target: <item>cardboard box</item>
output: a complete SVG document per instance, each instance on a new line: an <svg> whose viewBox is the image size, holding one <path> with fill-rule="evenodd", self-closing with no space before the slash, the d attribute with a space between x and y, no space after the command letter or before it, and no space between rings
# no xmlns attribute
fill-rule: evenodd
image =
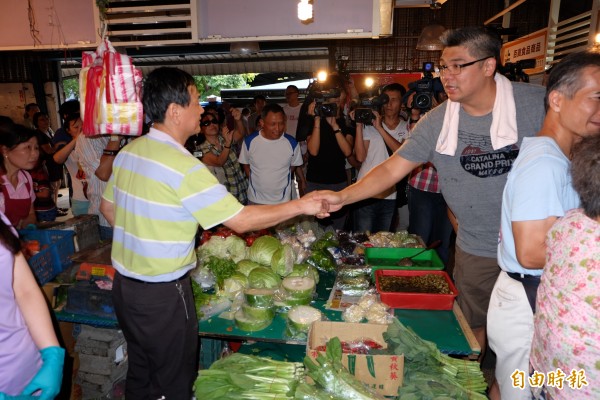
<svg viewBox="0 0 600 400"><path fill-rule="evenodd" d="M383 355L342 354L342 363L356 378L380 394L386 396L397 396L398 388L402 386L403 374L404 356ZM307 343L307 355L314 360L318 355L316 348L325 344L332 338L337 336L342 342L356 341L362 339L370 339L387 348L382 334L387 331L389 325L383 325L364 323L356 323L317 321L311 327Z"/></svg>

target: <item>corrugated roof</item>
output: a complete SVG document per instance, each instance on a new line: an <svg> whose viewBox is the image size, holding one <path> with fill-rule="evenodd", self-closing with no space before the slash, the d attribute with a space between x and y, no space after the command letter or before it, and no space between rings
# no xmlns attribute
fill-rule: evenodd
<svg viewBox="0 0 600 400"><path fill-rule="evenodd" d="M180 68L193 75L218 75L248 73L286 72L309 72L327 68L329 53L327 48L316 48L312 49L297 49L281 51L262 51L252 54L215 53L195 54L187 54L141 57L133 56L133 63L145 75L154 69L161 66L170 66ZM73 60L61 61L62 78L78 76L81 68L81 61Z"/></svg>

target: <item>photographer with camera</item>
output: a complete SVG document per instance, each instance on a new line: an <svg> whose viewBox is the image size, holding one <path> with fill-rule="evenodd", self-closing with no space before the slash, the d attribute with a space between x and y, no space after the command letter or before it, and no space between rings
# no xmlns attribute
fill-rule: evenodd
<svg viewBox="0 0 600 400"><path fill-rule="evenodd" d="M302 108L297 133L297 140L301 141L306 137L308 153L306 194L318 190L331 190L338 191L348 186L346 171L346 158L352 155L355 131L346 121L343 114L343 109L347 98L347 94L343 80L338 74L330 75L325 83L314 82L308 90L308 95ZM347 214L345 210L340 210L322 223L333 225L333 229L343 229Z"/></svg>
<svg viewBox="0 0 600 400"><path fill-rule="evenodd" d="M406 127L400 116L401 106L401 100L406 91L404 87L396 82L384 87L380 96L361 101L359 107L353 112L356 123L356 134L354 150L357 161L362 163L357 178L360 179L364 176L373 168L385 160L400 147L407 134ZM354 213L354 232L370 232L389 231L396 207L396 200L397 196L396 185L392 185L376 195L357 204ZM381 109L381 113L377 109Z"/></svg>

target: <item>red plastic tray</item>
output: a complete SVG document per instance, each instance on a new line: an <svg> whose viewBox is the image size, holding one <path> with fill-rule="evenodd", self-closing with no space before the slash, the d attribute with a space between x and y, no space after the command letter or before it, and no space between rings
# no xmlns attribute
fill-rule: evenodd
<svg viewBox="0 0 600 400"><path fill-rule="evenodd" d="M448 310L452 309L454 301L458 293L457 289L446 272L442 271L422 270L375 270L376 283L376 287L382 302L393 308L419 309L434 310ZM428 274L439 275L443 275L450 288L452 294L434 294L403 292L382 292L380 286L380 276L419 276Z"/></svg>

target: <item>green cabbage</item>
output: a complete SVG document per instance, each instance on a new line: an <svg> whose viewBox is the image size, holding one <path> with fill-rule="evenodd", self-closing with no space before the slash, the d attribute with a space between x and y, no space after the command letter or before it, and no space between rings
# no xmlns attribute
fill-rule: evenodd
<svg viewBox="0 0 600 400"><path fill-rule="evenodd" d="M232 276L224 280L223 289L222 294L231 300L235 299L236 296L248 287L248 278L240 272L235 272Z"/></svg>
<svg viewBox="0 0 600 400"><path fill-rule="evenodd" d="M253 243L249 250L248 258L252 261L259 263L266 266L270 266L272 257L275 252L282 246L279 240L271 236L266 235L257 238Z"/></svg>
<svg viewBox="0 0 600 400"><path fill-rule="evenodd" d="M264 267L259 267L254 269L249 273L248 277L249 287L252 288L260 288L273 289L278 288L281 282L281 278L274 272L270 268Z"/></svg>
<svg viewBox="0 0 600 400"><path fill-rule="evenodd" d="M225 241L227 248L228 253L231 259L237 263L238 262L246 257L247 248L245 240L235 235L231 235L226 238Z"/></svg>
<svg viewBox="0 0 600 400"><path fill-rule="evenodd" d="M240 260L237 264L237 271L240 272L248 277L249 273L255 268L263 266L262 265L253 261L246 259L242 259L244 260Z"/></svg>
<svg viewBox="0 0 600 400"><path fill-rule="evenodd" d="M319 281L319 273L317 269L308 264L294 264L293 268L291 273L286 276L291 277L303 277L307 276L313 278L317 285Z"/></svg>
<svg viewBox="0 0 600 400"><path fill-rule="evenodd" d="M287 276L293 269L295 259L295 255L293 249L289 244L285 244L275 251L271 259L270 263L272 270L278 274L283 277Z"/></svg>
<svg viewBox="0 0 600 400"><path fill-rule="evenodd" d="M215 235L213 235L210 239L201 246L198 252L198 257L202 260L206 260L211 255L216 257L230 259L237 262L245 258L247 250L245 241L239 237L234 235L225 238Z"/></svg>

